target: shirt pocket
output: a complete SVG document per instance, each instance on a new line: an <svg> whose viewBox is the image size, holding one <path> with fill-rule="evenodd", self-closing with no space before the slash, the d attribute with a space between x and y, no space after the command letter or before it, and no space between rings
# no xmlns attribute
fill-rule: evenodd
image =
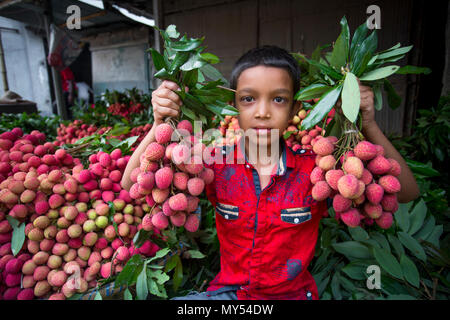
<svg viewBox="0 0 450 320"><path fill-rule="evenodd" d="M311 212L311 208L310 206L308 207L301 207L282 209L281 212L280 217L282 221L290 224L297 225L305 222L311 219L312 217Z"/></svg>
<svg viewBox="0 0 450 320"><path fill-rule="evenodd" d="M216 212L224 218L228 220L234 220L238 219L239 215L239 207L237 206L226 204L222 204L224 203L217 202L216 207Z"/></svg>

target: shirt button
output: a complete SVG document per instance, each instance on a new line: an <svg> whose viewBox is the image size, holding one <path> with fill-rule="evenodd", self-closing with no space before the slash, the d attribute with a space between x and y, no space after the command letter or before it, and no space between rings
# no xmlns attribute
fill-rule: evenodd
<svg viewBox="0 0 450 320"><path fill-rule="evenodd" d="M246 167L248 170L250 167L250 165L247 164Z"/></svg>
<svg viewBox="0 0 450 320"><path fill-rule="evenodd" d="M297 219L296 217L294 220L295 223L298 223L299 221L298 217Z"/></svg>
<svg viewBox="0 0 450 320"><path fill-rule="evenodd" d="M224 218L229 219L229 216L227 215L224 216L226 217Z"/></svg>
<svg viewBox="0 0 450 320"><path fill-rule="evenodd" d="M311 297L312 293L311 295L311 292L308 292L307 295L307 297Z"/></svg>

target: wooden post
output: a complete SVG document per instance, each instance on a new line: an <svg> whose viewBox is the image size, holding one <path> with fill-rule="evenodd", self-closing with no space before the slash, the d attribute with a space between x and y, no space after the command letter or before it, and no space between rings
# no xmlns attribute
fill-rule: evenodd
<svg viewBox="0 0 450 320"><path fill-rule="evenodd" d="M66 107L64 99L62 93L61 79L60 74L58 70L52 66L51 70L53 81L53 87L55 95L57 106L57 112L59 116L60 116L62 120L68 120L68 116ZM51 19L47 16L51 13L47 13L49 14L44 15L44 20L48 42L50 41L50 23ZM48 10L52 10L49 7ZM50 47L49 50L50 53Z"/></svg>
<svg viewBox="0 0 450 320"><path fill-rule="evenodd" d="M153 3L153 14L155 22L155 26L159 28L159 29L163 29L164 27L163 19L162 2L161 0L154 0ZM155 45L154 49L161 53L161 50L160 35L158 30L154 29L154 39Z"/></svg>
<svg viewBox="0 0 450 320"><path fill-rule="evenodd" d="M2 43L1 30L0 32L0 64L2 77L4 92L6 93L9 89L8 81L7 76L7 72L5 63L5 59L3 47Z"/></svg>
<svg viewBox="0 0 450 320"><path fill-rule="evenodd" d="M153 0L153 17L155 21L155 26L159 28L160 29L164 29L162 1L160 0ZM162 48L160 39L161 39L159 31L154 28L153 27L154 33L154 49L159 52L162 53ZM161 84L161 80L156 78L152 78L152 83L155 89ZM152 61L149 62L152 63Z"/></svg>

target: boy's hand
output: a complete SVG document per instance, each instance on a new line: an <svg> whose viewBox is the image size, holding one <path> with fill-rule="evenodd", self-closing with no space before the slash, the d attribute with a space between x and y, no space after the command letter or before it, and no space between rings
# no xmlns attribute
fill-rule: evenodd
<svg viewBox="0 0 450 320"><path fill-rule="evenodd" d="M376 124L375 119L374 96L372 89L370 87L362 85L358 78L358 82L360 91L360 106L362 121L362 129L367 129L367 128Z"/></svg>
<svg viewBox="0 0 450 320"><path fill-rule="evenodd" d="M372 89L370 87L362 85L359 79L357 79L359 85L360 93L360 106L362 121L362 129L366 129L376 124L375 119L374 96ZM340 97L336 104L341 114L344 114L340 108L343 102Z"/></svg>
<svg viewBox="0 0 450 320"><path fill-rule="evenodd" d="M165 80L160 85L157 90L153 91L152 96L152 101L154 120L154 124L157 125L164 122L164 119L168 117L176 117L179 115L180 107L182 104L181 98L173 91L179 91L180 89L176 83L171 81Z"/></svg>

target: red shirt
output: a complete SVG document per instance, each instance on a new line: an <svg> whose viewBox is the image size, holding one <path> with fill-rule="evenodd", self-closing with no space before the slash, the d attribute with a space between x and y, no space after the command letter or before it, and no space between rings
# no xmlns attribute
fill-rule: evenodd
<svg viewBox="0 0 450 320"><path fill-rule="evenodd" d="M69 81L73 81L75 80L74 75L70 68L68 67L66 67L66 68L60 71L60 73L62 84L62 88L63 92L68 92L68 83ZM74 81L73 83L73 90L77 89L76 88L76 85Z"/></svg>
<svg viewBox="0 0 450 320"><path fill-rule="evenodd" d="M311 195L312 184L310 180L310 174L315 165L315 154L310 150L299 150L295 152L286 145L283 138L282 146L283 150L277 171L272 173L270 183L261 191L258 172L246 159L243 147L244 138L233 147L223 148L223 164L214 163L206 166L214 170L215 180L206 187L206 195L215 208L217 233L220 244L221 270L210 283L207 291L213 291L225 286L237 286L237 299L318 299L317 285L307 268L314 255L320 221L323 211L327 209L326 201L316 202ZM233 164L229 164L229 157L235 158Z"/></svg>

